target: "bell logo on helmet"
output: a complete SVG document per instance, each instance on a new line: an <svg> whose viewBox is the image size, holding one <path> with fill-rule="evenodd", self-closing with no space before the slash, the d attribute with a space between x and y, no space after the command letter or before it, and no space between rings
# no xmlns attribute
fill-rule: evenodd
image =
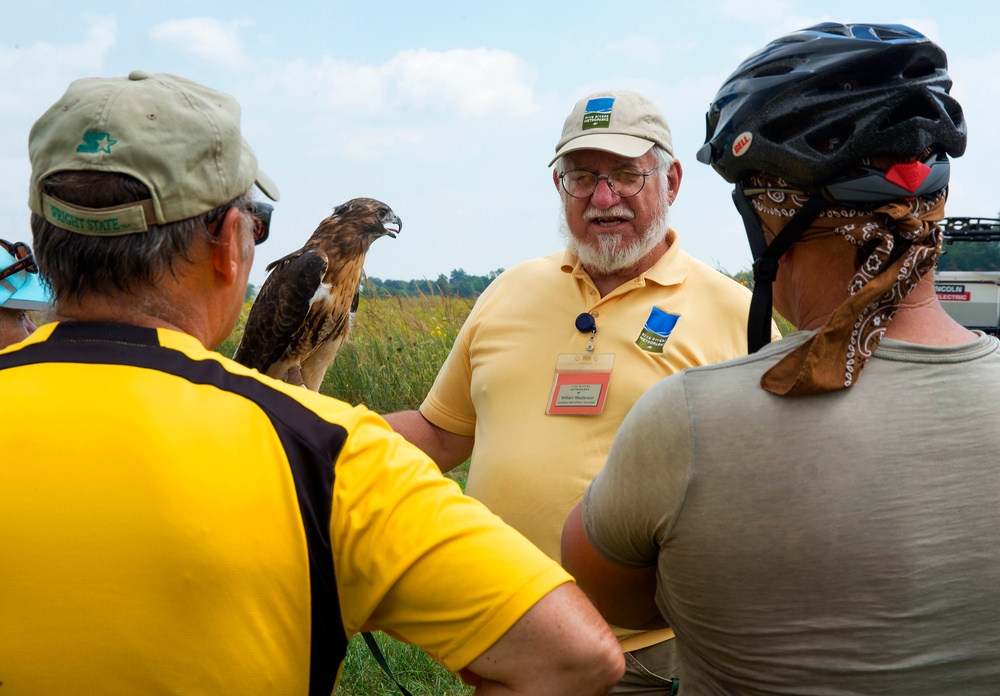
<svg viewBox="0 0 1000 696"><path fill-rule="evenodd" d="M746 153L752 143L753 135L749 132L744 132L735 139L732 148L732 152L735 157L739 157Z"/></svg>

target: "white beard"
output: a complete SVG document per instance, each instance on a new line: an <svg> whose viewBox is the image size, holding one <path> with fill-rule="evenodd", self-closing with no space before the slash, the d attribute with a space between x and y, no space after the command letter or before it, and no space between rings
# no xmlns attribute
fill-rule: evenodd
<svg viewBox="0 0 1000 696"><path fill-rule="evenodd" d="M613 275L636 266L656 247L666 238L669 230L669 204L664 200L661 214L640 238L624 248L620 248L621 234L603 234L598 236L596 245L582 243L573 236L569 228L564 206L561 213L560 233L569 250L573 252L588 271L600 275Z"/></svg>

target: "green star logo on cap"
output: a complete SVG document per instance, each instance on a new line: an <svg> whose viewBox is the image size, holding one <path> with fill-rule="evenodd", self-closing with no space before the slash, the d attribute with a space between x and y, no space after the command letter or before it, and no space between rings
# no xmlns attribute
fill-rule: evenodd
<svg viewBox="0 0 1000 696"><path fill-rule="evenodd" d="M110 137L107 132L87 131L84 135L82 143L77 148L77 152L88 153L96 153L103 150L109 154L111 153L111 146L118 142Z"/></svg>

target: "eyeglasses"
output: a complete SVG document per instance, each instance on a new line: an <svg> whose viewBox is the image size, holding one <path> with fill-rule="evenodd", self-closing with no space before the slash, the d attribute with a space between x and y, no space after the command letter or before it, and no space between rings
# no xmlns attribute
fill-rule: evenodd
<svg viewBox="0 0 1000 696"><path fill-rule="evenodd" d="M21 242L10 243L5 240L0 239L0 244L10 255L14 257L15 262L6 268L0 270L0 280L5 279L25 269L28 273L38 273L38 268L30 248L25 244Z"/></svg>
<svg viewBox="0 0 1000 696"><path fill-rule="evenodd" d="M598 175L585 170L572 170L560 174L559 178L566 193L575 198L588 198L594 194L601 179L606 179L609 187L614 193L621 197L629 197L637 195L644 187L646 177L658 170L658 166L645 173L633 168L619 168L606 175Z"/></svg>
<svg viewBox="0 0 1000 696"><path fill-rule="evenodd" d="M253 216L254 220L254 225L253 236L255 245L259 245L268 238L273 206L267 203L260 201L252 200L241 204L237 206L229 206L210 216L206 220L207 224L211 224L218 220L223 218L230 208L237 207Z"/></svg>

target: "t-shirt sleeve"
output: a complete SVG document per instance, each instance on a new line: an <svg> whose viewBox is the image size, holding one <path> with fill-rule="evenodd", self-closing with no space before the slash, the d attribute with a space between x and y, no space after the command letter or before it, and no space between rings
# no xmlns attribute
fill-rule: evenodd
<svg viewBox="0 0 1000 696"><path fill-rule="evenodd" d="M476 313L474 309L460 331L449 354L438 373L430 390L419 408L420 412L428 421L449 432L466 436L475 436L476 413L471 394L471 376L472 372L469 345L471 326L475 319Z"/></svg>
<svg viewBox="0 0 1000 696"><path fill-rule="evenodd" d="M682 373L661 381L640 397L623 422L614 440L605 466L588 488L583 499L583 523L588 539L597 552L607 560L624 567L647 567L656 564L660 545L665 542L683 503L691 471L691 445L689 419Z"/></svg>
<svg viewBox="0 0 1000 696"><path fill-rule="evenodd" d="M341 608L348 636L362 630L380 630L421 648L452 671L459 671L488 649L533 605L554 588L572 579L562 568L478 502L464 495L455 483L442 475L429 457L394 433L379 416L367 411L356 424L336 465L331 535Z"/></svg>

